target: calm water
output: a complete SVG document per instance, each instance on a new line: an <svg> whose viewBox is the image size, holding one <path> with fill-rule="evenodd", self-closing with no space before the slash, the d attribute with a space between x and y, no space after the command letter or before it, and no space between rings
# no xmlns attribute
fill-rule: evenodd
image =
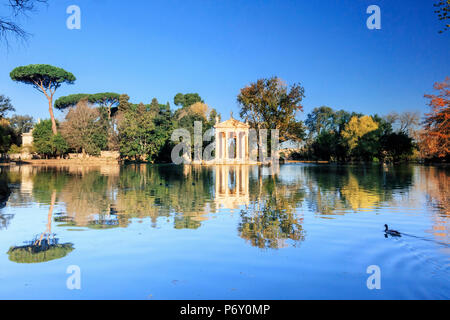
<svg viewBox="0 0 450 320"><path fill-rule="evenodd" d="M46 168L29 166L1 168L13 189L12 195L0 212L0 299L9 299L322 299L450 299L450 170L441 168L416 166L393 167L286 164L276 168L251 166L183 167L174 166L72 167ZM81 290L68 290L66 284L68 266L79 266L81 273ZM367 289L367 267L378 265L381 271L381 290ZM384 223L406 234L400 238L384 237Z"/></svg>

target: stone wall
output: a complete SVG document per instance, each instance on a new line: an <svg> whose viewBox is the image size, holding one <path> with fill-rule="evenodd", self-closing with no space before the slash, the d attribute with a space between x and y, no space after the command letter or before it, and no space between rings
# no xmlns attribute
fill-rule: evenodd
<svg viewBox="0 0 450 320"><path fill-rule="evenodd" d="M101 151L101 152L100 156L91 156L86 154L78 153L70 153L67 155L69 159L78 159L83 160L81 159L101 160L119 160L120 158L120 153L115 151Z"/></svg>
<svg viewBox="0 0 450 320"><path fill-rule="evenodd" d="M13 161L25 160L29 160L33 159L33 155L27 152L22 152L24 153L10 154L8 155L9 159Z"/></svg>

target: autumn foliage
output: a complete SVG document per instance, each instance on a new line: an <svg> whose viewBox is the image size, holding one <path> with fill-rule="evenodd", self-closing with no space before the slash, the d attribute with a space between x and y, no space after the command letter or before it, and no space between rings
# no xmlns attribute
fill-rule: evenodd
<svg viewBox="0 0 450 320"><path fill-rule="evenodd" d="M436 94L425 95L425 98L429 99L429 105L432 111L428 113L427 112L420 144L422 156L426 158L445 158L449 156L450 148L450 77L447 77L444 82L439 82L434 85L434 89L439 92Z"/></svg>

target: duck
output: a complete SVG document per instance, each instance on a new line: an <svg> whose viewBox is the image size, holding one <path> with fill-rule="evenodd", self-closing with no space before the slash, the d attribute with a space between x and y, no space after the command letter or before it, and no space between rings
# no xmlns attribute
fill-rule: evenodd
<svg viewBox="0 0 450 320"><path fill-rule="evenodd" d="M385 233L390 235L392 236L401 237L401 233L398 231L394 230L390 230L387 224L383 225L385 226Z"/></svg>

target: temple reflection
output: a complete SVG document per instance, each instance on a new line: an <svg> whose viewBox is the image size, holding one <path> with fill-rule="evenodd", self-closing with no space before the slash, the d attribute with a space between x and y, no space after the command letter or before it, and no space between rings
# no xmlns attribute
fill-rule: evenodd
<svg viewBox="0 0 450 320"><path fill-rule="evenodd" d="M222 208L234 210L238 209L241 205L248 205L250 201L249 194L249 166L245 165L219 165L215 167L215 188L214 199L217 210L218 209Z"/></svg>

